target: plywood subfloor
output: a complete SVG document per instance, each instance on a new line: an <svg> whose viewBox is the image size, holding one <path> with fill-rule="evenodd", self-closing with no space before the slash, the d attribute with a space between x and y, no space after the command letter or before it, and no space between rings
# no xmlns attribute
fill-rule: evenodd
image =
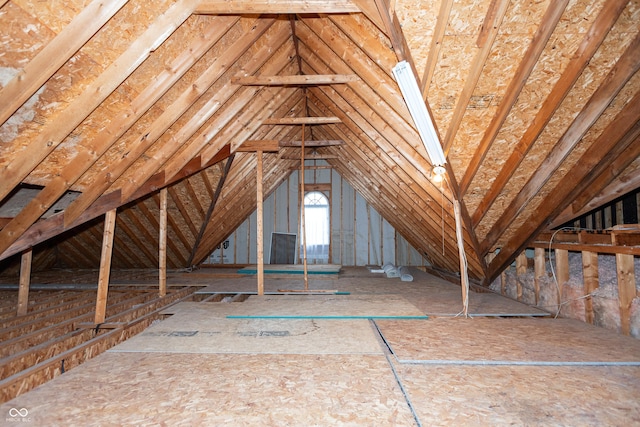
<svg viewBox="0 0 640 427"><path fill-rule="evenodd" d="M181 312L189 312L193 309L201 311L206 310L211 317L255 318L313 318L320 319L324 318L339 319L378 318L411 318L426 319L427 317L414 305L401 296L395 295L287 295L267 296L252 296L241 303L192 303L186 302L178 304L162 313L173 314Z"/></svg>
<svg viewBox="0 0 640 427"><path fill-rule="evenodd" d="M304 266L301 264L265 264L262 271L266 274L285 274L304 275ZM342 265L326 264L312 264L307 266L307 274L314 275L330 275L339 274ZM253 275L257 274L257 265L250 265L238 270L238 274Z"/></svg>
<svg viewBox="0 0 640 427"><path fill-rule="evenodd" d="M235 319L217 318L205 315L200 310L200 315L182 312L151 327L135 337L111 349L110 352L145 352L206 353L297 354L382 354L382 350L370 322L366 320L355 320L349 321L313 319Z"/></svg>
<svg viewBox="0 0 640 427"><path fill-rule="evenodd" d="M369 272L365 269L343 268L338 278L332 275L309 277L308 287L311 292L315 290L332 290L353 295L377 295L384 294L401 295L412 302L422 313L430 316L451 317L460 313L462 309L461 288L437 277L412 268L411 273L414 277L414 282L403 282L398 278L388 278L384 275ZM484 293L471 292L469 299L469 315L474 316L549 316L547 312L490 292ZM207 285L196 292L203 294L257 294L257 283L255 277L223 278L212 275L206 282L201 274L199 284ZM283 290L305 290L302 278L285 276L273 277L265 276L264 291L266 295L281 294ZM184 275L189 279L189 274Z"/></svg>
<svg viewBox="0 0 640 427"><path fill-rule="evenodd" d="M164 312L174 314L131 340L40 387L0 406L0 412L12 425L23 420L10 419L9 410L25 408L33 425L241 425L282 426L368 425L383 426L572 425L581 426L640 424L640 366L620 366L638 360L638 342L611 332L564 319L538 318L469 318L444 317L416 320L363 319L229 318L233 314L320 315L334 314L365 315L385 313L391 307L427 313L435 301L453 312L459 307L453 295L460 289L428 274L409 284L350 270L346 276L330 280L338 289L351 291L350 295L253 296L243 302L181 303ZM491 309L515 308L502 303L493 305ZM611 365L580 364L595 361ZM345 301L350 301L349 312L345 312Z"/></svg>
<svg viewBox="0 0 640 427"><path fill-rule="evenodd" d="M612 333L607 330L570 319L534 318L505 319L495 318L436 318L426 322L377 320L376 324L399 362L438 364L521 364L635 364L640 366L640 340Z"/></svg>
<svg viewBox="0 0 640 427"><path fill-rule="evenodd" d="M409 365L399 364L396 368L405 390L422 425L427 426L591 426L640 426L640 367L609 366L603 367L590 366L580 367L558 366L485 366Z"/></svg>
<svg viewBox="0 0 640 427"><path fill-rule="evenodd" d="M410 426L416 424L384 356L360 355L247 355L144 353L105 353L29 393L0 406L3 419L11 408L26 408L32 425L123 426L149 426L153 425L182 426L325 426L343 425Z"/></svg>

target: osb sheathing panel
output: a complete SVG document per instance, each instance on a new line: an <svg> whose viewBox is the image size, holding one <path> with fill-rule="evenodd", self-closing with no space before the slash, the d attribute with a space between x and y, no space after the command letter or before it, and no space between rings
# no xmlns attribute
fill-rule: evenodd
<svg viewBox="0 0 640 427"><path fill-rule="evenodd" d="M216 82L197 100L191 105L183 115L176 120L171 126L120 179L112 188L119 188L124 181L132 178L143 165L147 158L151 158L165 149L176 145L176 141L172 139L181 128L198 113L204 104L208 101L228 83L228 78L223 77ZM158 103L166 109L185 92L192 90L191 86L207 69L214 61L224 56L228 49L243 33L239 22L229 31L186 73L184 77L163 96ZM157 112L154 121L161 112ZM197 36L197 28L195 28L196 33L192 37ZM182 52L176 51L176 55ZM232 68L236 68L235 64Z"/></svg>
<svg viewBox="0 0 640 427"><path fill-rule="evenodd" d="M413 426L415 421L386 359L379 355L315 355L189 354L105 353L53 381L0 406L0 410L6 414L11 407L28 408L31 419L37 424L87 424L87 414L91 414L91 421L101 425L136 425L142 422L173 425L257 425L270 426L293 425L374 425ZM77 404L81 395L82 405Z"/></svg>
<svg viewBox="0 0 640 427"><path fill-rule="evenodd" d="M424 425L459 426L498 425L575 425L588 426L637 424L640 420L637 401L640 394L640 367L573 367L555 366L551 367L531 366L449 366L397 365L399 377L418 417Z"/></svg>
<svg viewBox="0 0 640 427"><path fill-rule="evenodd" d="M527 206L527 208L509 228L502 234L499 245L505 242L514 235L517 231L530 217L527 213L534 212L544 202L546 197L570 178L567 174L578 162L585 151L591 147L597 138L601 136L604 129L624 106L624 101L630 100L634 95L640 91L640 74L637 73L628 83L605 111L568 156L561 166L557 170Z"/></svg>
<svg viewBox="0 0 640 427"><path fill-rule="evenodd" d="M5 5L3 10L12 5L16 5L32 16L37 18L40 22L48 27L52 32L59 33L91 2L87 0L70 0L62 2L44 2L37 0L13 0Z"/></svg>
<svg viewBox="0 0 640 427"><path fill-rule="evenodd" d="M150 27L157 17L167 10L175 2L171 0L134 0L128 2L81 50L92 57L101 58L102 63L109 65L139 37Z"/></svg>
<svg viewBox="0 0 640 427"><path fill-rule="evenodd" d="M401 23L403 32L407 41L416 68L421 78L426 64L434 31L436 27L438 14L441 1L437 0L398 0L395 7L397 18Z"/></svg>
<svg viewBox="0 0 640 427"><path fill-rule="evenodd" d="M484 236L511 201L520 191L531 175L546 158L551 149L562 136L610 70L619 56L634 37L635 33L621 33L617 31L609 34L556 112L514 174L485 216L476 230L478 237ZM601 123L594 131L594 136L610 121L612 109L619 109L614 102L602 119ZM523 117L527 117L526 121L527 125L538 110L528 111L523 104L520 111ZM492 158L504 158L510 154L509 150L492 154ZM476 199L465 199L470 210L477 205ZM524 131L518 127L511 130L512 134L519 135ZM542 79L539 84L544 85Z"/></svg>
<svg viewBox="0 0 640 427"><path fill-rule="evenodd" d="M23 66L36 56L49 41L55 37L55 33L44 23L36 19L26 11L21 8L14 2L9 2L0 9L0 22L5 23L0 43L3 53L0 57L0 67L12 67L17 68ZM5 75L2 79L3 86L8 81Z"/></svg>
<svg viewBox="0 0 640 427"><path fill-rule="evenodd" d="M379 30L363 15L359 14L338 14L329 16L332 22L337 26L376 63L390 76L392 72L388 64L394 64L397 58L392 48L391 43L386 35ZM430 31L428 26L423 29L426 32Z"/></svg>
<svg viewBox="0 0 640 427"><path fill-rule="evenodd" d="M215 57L215 52L207 54L168 91L159 99L157 103L142 116L96 164L93 169L86 173L82 179L83 184L93 181L94 174L107 168L131 150L148 131L149 126L191 85L198 75ZM202 26L215 18L209 17L203 18L195 16L190 18L158 49L127 79L125 83L136 88L136 92L141 92L146 86L150 84L161 71L166 69L176 57L183 53L187 46L199 37ZM113 189L120 188L122 180L111 188ZM141 160L133 168L134 172L141 164ZM204 61L205 65L201 65Z"/></svg>
<svg viewBox="0 0 640 427"><path fill-rule="evenodd" d="M8 148L10 152L17 154L27 147L30 141L41 129L40 123L53 121L64 106L80 95L89 83L93 80L105 69L143 32L156 16L163 10L162 3L169 4L169 2L156 2L151 3L131 2L125 6L76 54L45 84L37 102L32 107L32 122L19 128L19 133ZM84 6L79 4L72 8L56 7L50 15L48 23L57 28L63 28L75 15L75 10ZM41 2L25 3L25 8L34 10L34 16L41 16ZM34 43L33 38L24 40L25 44L16 48L20 50L29 50ZM36 28L36 18L28 17L25 24L29 29ZM136 25L131 25L130 16L136 16ZM47 34L48 41L53 38L53 34ZM43 42L37 42L38 47ZM13 22L5 26L12 26Z"/></svg>

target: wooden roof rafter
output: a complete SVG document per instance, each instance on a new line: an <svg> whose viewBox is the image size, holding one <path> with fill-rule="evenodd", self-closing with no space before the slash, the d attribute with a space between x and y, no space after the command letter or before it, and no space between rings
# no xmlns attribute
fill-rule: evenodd
<svg viewBox="0 0 640 427"><path fill-rule="evenodd" d="M129 108L113 119L104 131L99 134L92 142L79 150L74 158L68 159L68 164L60 174L45 187L4 231L5 236L4 245L0 245L0 254L6 249L69 189L123 134L188 70L238 19L233 18L221 20L220 25L211 25L205 30L206 37L204 41L195 45L193 50L179 56L174 62L170 70L163 70L155 81L148 85L132 103ZM79 213L74 214L74 208L81 206L79 202L70 206L66 214L68 223L72 222ZM103 172L107 175L111 169ZM80 198L89 196L82 194Z"/></svg>
<svg viewBox="0 0 640 427"><path fill-rule="evenodd" d="M75 99L60 113L56 116L56 120L46 124L38 135L29 143L29 150L24 151L19 157L0 169L0 182L6 183L0 189L0 200L4 199L10 190L14 188L47 156L103 101L144 61L155 48L169 37L191 14L193 10L193 0L180 0L173 4L150 25L143 35L136 39L134 43ZM129 70L125 74L119 70Z"/></svg>
<svg viewBox="0 0 640 427"><path fill-rule="evenodd" d="M635 96L606 128L569 171L564 174L565 179L571 179L573 185L566 185L558 184L553 190L548 192L543 202L531 213L530 218L514 235L506 245L505 255L498 254L492 261L489 268L488 279L493 280L511 259L508 254L520 252L533 239L546 228L550 221L570 205L581 192L587 191L594 181L598 179L600 175L611 171L611 164L634 145L637 152L640 139L640 91Z"/></svg>
<svg viewBox="0 0 640 427"><path fill-rule="evenodd" d="M127 157L108 169L100 172L100 176L96 178L97 184L93 186L90 192L85 192L72 203L67 209L65 221L68 224L72 223L87 207L103 193L150 147L163 135L166 131L191 105L201 95L227 70L225 61L231 61L244 53L246 49L272 25L274 21L262 20L259 25L253 27L254 31L249 32L243 37L237 40L229 56L222 57L212 63L206 72L199 77L193 86L189 88L146 129L145 133L137 136L138 143L134 145ZM137 171L137 182L129 182L123 190L123 198L128 198L131 194L160 168L169 156L169 152L180 147L181 140L177 143L169 146L165 151L165 156L156 156L153 161L146 163L144 168ZM182 134L177 138L187 138L189 134L197 130L207 115L203 112L201 116L196 117L190 121L189 126L182 129ZM215 113L215 108L208 111L209 116ZM214 106L218 106L217 102L213 102Z"/></svg>
<svg viewBox="0 0 640 427"><path fill-rule="evenodd" d="M461 196L466 193L474 176L510 112L528 79L567 6L569 0L563 0L550 3L539 26L512 79L497 112L486 129L465 173L460 180Z"/></svg>
<svg viewBox="0 0 640 427"><path fill-rule="evenodd" d="M550 178L575 145L580 142L582 137L594 123L629 80L640 68L640 32L607 75L603 82L596 90L542 163L530 177L525 185L503 212L498 221L496 221L482 243L482 252L487 252L496 242L500 234L499 230L506 230L518 214L533 198Z"/></svg>
<svg viewBox="0 0 640 427"><path fill-rule="evenodd" d="M472 215L472 222L474 226L479 224L489 207L499 195L500 190L514 173L553 115L557 110L609 32L624 8L626 0L607 2L587 33L572 58L529 126L526 130L502 168L486 194ZM508 113L500 107L500 114L496 116L487 130L462 181L462 191L466 192L481 161L486 154L499 129L498 125L504 122ZM545 38L536 36L533 43L541 44ZM519 70L515 77L521 78L523 72ZM550 19L544 19L547 25Z"/></svg>

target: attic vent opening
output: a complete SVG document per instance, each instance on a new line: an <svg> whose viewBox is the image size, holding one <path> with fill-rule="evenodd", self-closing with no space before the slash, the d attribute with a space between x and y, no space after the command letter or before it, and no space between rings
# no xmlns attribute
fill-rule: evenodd
<svg viewBox="0 0 640 427"><path fill-rule="evenodd" d="M304 198L304 207L306 239L307 262L315 264L327 264L329 260L330 227L329 202L328 197L321 192L317 191L307 192ZM303 249L301 244L300 249L300 256L302 257Z"/></svg>

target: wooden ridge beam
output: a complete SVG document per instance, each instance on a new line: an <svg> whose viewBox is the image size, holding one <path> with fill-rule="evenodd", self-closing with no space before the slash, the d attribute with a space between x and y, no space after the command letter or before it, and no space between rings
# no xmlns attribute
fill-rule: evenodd
<svg viewBox="0 0 640 427"><path fill-rule="evenodd" d="M144 33L131 44L129 48L108 67L76 98L62 111L56 115L56 119L45 124L40 131L29 143L29 149L23 151L5 166L0 169L0 201L4 198L30 173L94 110L120 85L127 79L150 54L154 49L171 35L192 13L195 0L179 0L173 4L153 22Z"/></svg>
<svg viewBox="0 0 640 427"><path fill-rule="evenodd" d="M361 11L359 7L350 0L307 0L303 1L273 0L241 0L237 1L219 0L199 0L198 4L195 8L194 13L199 14L320 14L343 13L356 13Z"/></svg>
<svg viewBox="0 0 640 427"><path fill-rule="evenodd" d="M554 173L589 129L597 120L630 79L640 68L640 33L638 33L614 66L610 70L601 85L597 88L562 136L536 170L530 177L518 194L513 198L500 217L493 225L482 243L483 252L487 251L495 244L503 230L507 230L518 215L537 194L550 179ZM517 234L526 240L528 235ZM550 216L546 215L541 217L548 220ZM549 206L557 206L557 203Z"/></svg>
<svg viewBox="0 0 640 427"><path fill-rule="evenodd" d="M464 196L487 153L492 145L506 119L511 111L545 47L549 39L553 33L567 5L570 0L562 0L550 3L540 24L520 62L516 71L494 116L486 129L478 146L460 182L461 197Z"/></svg>
<svg viewBox="0 0 640 427"><path fill-rule="evenodd" d="M359 76L354 74L342 75L332 75L326 74L324 75L307 75L267 76L262 75L258 76L238 76L231 79L231 84L248 85L274 86L285 85L299 86L306 85L344 84L360 80Z"/></svg>
<svg viewBox="0 0 640 427"><path fill-rule="evenodd" d="M593 23L558 80L538 111L536 115L520 139L489 189L472 215L472 225L478 225L493 203L506 183L515 172L547 124L575 83L613 26L624 7L619 4L628 2L617 0L605 3L603 9ZM496 126L505 120L499 116L508 112L499 111L485 133L468 169L461 183L461 190L465 193L480 166L480 162L485 156L499 130ZM505 98L505 102L511 102L510 98Z"/></svg>
<svg viewBox="0 0 640 427"><path fill-rule="evenodd" d="M332 116L328 117L289 117L269 118L265 119L262 123L264 125L300 125L304 124L306 125L329 124L334 124L341 123L341 120L337 117Z"/></svg>

